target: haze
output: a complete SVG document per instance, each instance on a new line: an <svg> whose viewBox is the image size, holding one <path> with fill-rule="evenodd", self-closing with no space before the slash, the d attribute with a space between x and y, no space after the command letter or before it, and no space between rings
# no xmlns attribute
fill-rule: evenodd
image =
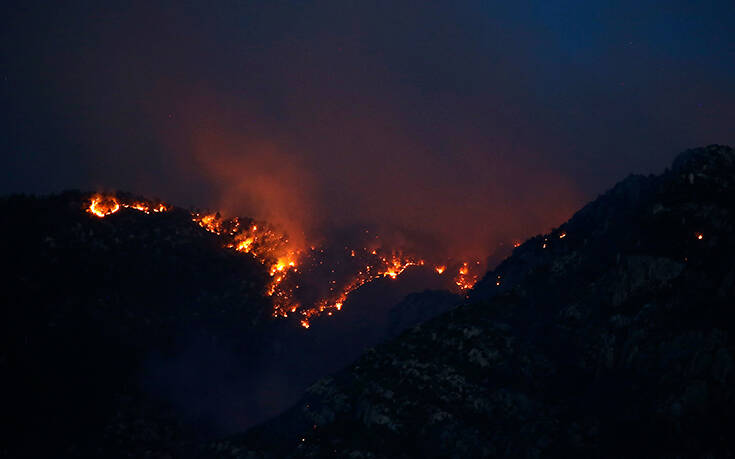
<svg viewBox="0 0 735 459"><path fill-rule="evenodd" d="M294 237L313 241L350 228L375 228L392 238L414 240L456 256L490 254L499 244L539 233L563 222L573 211L627 174L658 172L684 148L712 143L735 143L732 121L735 117L735 42L732 29L735 13L732 2L430 2L222 2L199 6L181 2L62 3L10 6L2 15L2 126L1 193L47 193L69 188L128 191L158 197L182 206L192 205L262 218L286 226Z"/></svg>

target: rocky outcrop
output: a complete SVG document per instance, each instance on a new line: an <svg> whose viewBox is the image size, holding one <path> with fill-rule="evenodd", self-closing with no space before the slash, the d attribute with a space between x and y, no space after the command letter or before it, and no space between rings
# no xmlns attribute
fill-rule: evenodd
<svg viewBox="0 0 735 459"><path fill-rule="evenodd" d="M428 457L732 457L735 449L731 434L735 425L735 311L735 242L735 152L728 147L713 146L684 152L661 176L631 176L578 212L570 221L548 234L530 239L479 283L468 302L366 353L349 368L313 385L298 404L279 417L243 434L210 444L201 454L206 457L341 457L364 458Z"/></svg>

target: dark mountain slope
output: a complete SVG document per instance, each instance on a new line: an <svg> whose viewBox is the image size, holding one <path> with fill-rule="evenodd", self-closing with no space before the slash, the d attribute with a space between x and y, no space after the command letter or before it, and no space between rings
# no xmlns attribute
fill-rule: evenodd
<svg viewBox="0 0 735 459"><path fill-rule="evenodd" d="M150 215L126 208L101 220L81 210L90 195L70 191L61 195L41 198L17 196L0 200L0 213L5 217L2 226L2 251L5 268L2 277L3 306L0 324L3 417L10 421L11 429L3 431L2 449L11 456L48 457L113 455L117 452L138 455L155 445L159 449L185 440L192 433L183 431L171 407L142 393L140 377L151 358L163 359L176 353L191 340L218 344L232 352L248 343L243 336L270 316L270 306L262 294L266 274L257 262L222 249L214 236L195 225L185 209Z"/></svg>
<svg viewBox="0 0 735 459"><path fill-rule="evenodd" d="M308 332L300 326L297 314L285 319L273 319L271 302L264 294L269 276L265 267L248 255L223 248L224 240L200 227L185 209L150 214L124 207L102 219L83 211L90 203L90 193L67 192L53 197L14 196L0 199L0 242L5 268L0 283L3 301L0 322L0 404L11 428L0 430L0 457L185 457L195 443L243 430L277 414L293 404L312 382L345 366L370 346L458 303L460 298L445 292L427 292L406 303L406 308L392 307L409 293L424 288L437 277L425 270L409 270L398 280L381 279L354 292L339 314L313 321ZM116 194L123 204L145 200L121 193Z"/></svg>
<svg viewBox="0 0 735 459"><path fill-rule="evenodd" d="M631 176L578 212L567 224L549 234L529 240L478 285L469 303L420 325L363 356L349 368L312 386L297 405L281 416L242 435L211 444L202 455L214 457L549 457L624 457L629 456L682 457L733 457L735 448L732 436L735 418L735 309L735 152L728 147L712 146L683 153L662 176Z"/></svg>

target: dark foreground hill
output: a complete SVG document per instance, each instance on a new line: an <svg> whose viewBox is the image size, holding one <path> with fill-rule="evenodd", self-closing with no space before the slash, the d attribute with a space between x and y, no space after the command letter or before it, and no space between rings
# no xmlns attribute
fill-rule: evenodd
<svg viewBox="0 0 735 459"><path fill-rule="evenodd" d="M200 442L243 430L290 407L312 382L341 368L361 354L364 348L455 305L462 299L445 292L427 292L423 298L432 298L431 308L417 307L417 301L404 301L405 307L390 308L424 281L419 272L408 272L399 281L379 280L353 294L342 312L327 320L315 320L308 332L299 325L298 318L273 319L271 301L263 294L270 278L265 267L248 255L224 248L222 239L200 227L185 209L150 214L124 207L102 219L82 210L89 205L90 193L68 192L53 197L14 196L0 199L0 245L4 267L0 282L3 301L0 313L0 407L6 427L0 430L0 457L179 457L189 455ZM120 192L118 198L141 201Z"/></svg>
<svg viewBox="0 0 735 459"><path fill-rule="evenodd" d="M2 375L2 410L5 421L0 452L11 457L67 457L139 455L149 449L165 449L195 435L196 425L181 421L181 413L173 410L163 397L151 396L140 379L149 365L176 355L191 342L219 343L233 353L240 346L248 346L244 336L269 317L269 306L261 294L266 274L256 261L222 249L214 236L198 227L185 209L150 215L126 208L102 220L82 211L88 196L74 191L43 198L16 196L1 200L3 260L0 366Z"/></svg>
<svg viewBox="0 0 735 459"><path fill-rule="evenodd" d="M282 415L239 436L209 444L204 457L330 457L371 458L430 457L732 457L735 453L734 427L735 413L735 241L735 152L728 147L712 146L682 153L670 169L660 176L631 176L578 212L570 221L549 234L530 239L477 286L469 302L419 326L365 354L350 367L313 385L294 407Z"/></svg>

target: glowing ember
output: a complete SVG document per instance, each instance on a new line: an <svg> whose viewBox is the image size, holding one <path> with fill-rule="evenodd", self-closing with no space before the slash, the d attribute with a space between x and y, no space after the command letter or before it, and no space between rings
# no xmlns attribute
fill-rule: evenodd
<svg viewBox="0 0 735 459"><path fill-rule="evenodd" d="M110 196L94 195L91 199L90 204L86 211L100 218L102 218L116 212L122 208L133 209L148 214L152 212L158 213L170 210L165 204L160 203L156 206L146 202L138 201L126 202L119 199L114 196Z"/></svg>
<svg viewBox="0 0 735 459"><path fill-rule="evenodd" d="M416 259L405 256L401 253L395 252L389 257L378 255L377 250L373 250L370 254L377 255L370 260L376 264L366 264L364 270L360 271L335 294L330 298L326 298L318 301L313 308L301 310L301 314L305 317L307 324L309 319L326 311L328 316L332 310L340 311L349 294L366 284L380 278L386 278L395 279L401 275L406 269L412 266L422 266L425 264L424 260ZM336 284L336 281L332 280L332 284ZM334 287L329 290L334 292Z"/></svg>
<svg viewBox="0 0 735 459"><path fill-rule="evenodd" d="M697 232L696 237L698 240L702 240L703 239L703 235L702 233L698 233Z"/></svg>
<svg viewBox="0 0 735 459"><path fill-rule="evenodd" d="M222 228L222 220L219 216L219 214L212 214L204 215L194 214L193 219L196 222L203 228L213 233L217 234L221 234Z"/></svg>
<svg viewBox="0 0 735 459"><path fill-rule="evenodd" d="M455 283L460 290L467 290L472 288L476 283L478 279L478 274L470 274L470 266L468 262L463 262L463 263L458 270L458 274L455 279Z"/></svg>
<svg viewBox="0 0 735 459"><path fill-rule="evenodd" d="M160 204L156 207L152 207L145 203L141 202L134 202L129 204L124 204L126 203L121 204L122 207L137 210L149 214L152 212L156 213L165 212L169 210L164 204Z"/></svg>
<svg viewBox="0 0 735 459"><path fill-rule="evenodd" d="M393 280L398 278L410 267L426 265L424 259L397 251L385 253L379 248L355 249L344 247L347 260L329 262L325 250L312 246L305 252L291 246L287 237L269 225L245 219L234 218L226 219L218 213L204 213L192 212L191 217L201 228L222 238L222 246L251 256L265 267L270 277L264 292L273 299L273 317L287 317L291 314L300 314L299 322L302 327L309 328L311 318L322 315L330 316L341 310L350 294L366 284L382 278ZM124 201L112 196L95 195L86 211L101 218L116 212L121 208L127 208L148 214L169 211L169 207L161 203L156 205L143 201ZM330 279L325 289L326 294L318 295L310 307L295 300L295 293L300 287L304 269L308 272L322 273L331 263L335 263L329 271ZM453 280L459 291L463 291L472 288L479 278L479 263L464 262L456 268L458 273ZM435 264L433 270L440 275L446 272L448 264ZM345 271L345 266L354 268L353 275ZM342 271L334 272L339 266Z"/></svg>

